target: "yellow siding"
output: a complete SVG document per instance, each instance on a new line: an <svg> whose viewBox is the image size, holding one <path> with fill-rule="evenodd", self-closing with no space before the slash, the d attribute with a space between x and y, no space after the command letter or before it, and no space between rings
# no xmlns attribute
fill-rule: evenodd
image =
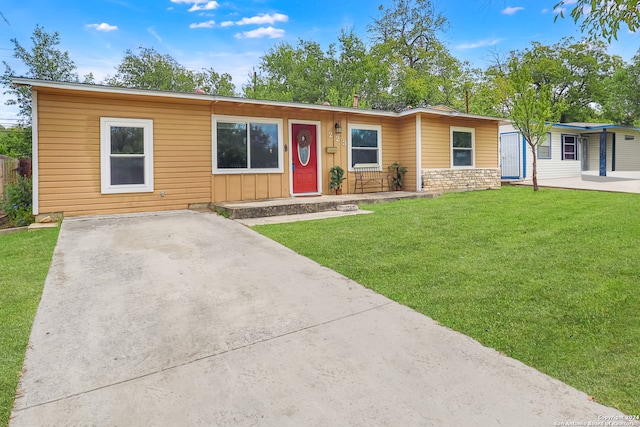
<svg viewBox="0 0 640 427"><path fill-rule="evenodd" d="M444 116L436 116L422 115L422 162L423 168L451 168L451 162L450 127L466 127L475 129L475 168L498 168L498 123L481 120L458 118L452 118Z"/></svg>
<svg viewBox="0 0 640 427"><path fill-rule="evenodd" d="M211 152L209 103L177 103L154 99L152 103L138 98L129 98L96 94L79 94L38 91L39 212L63 212L68 216L177 209L182 209L193 203L207 203L210 198ZM100 117L142 118L154 120L154 193L100 194ZM160 192L165 192L165 197L161 197Z"/></svg>
<svg viewBox="0 0 640 427"><path fill-rule="evenodd" d="M413 178L413 189L415 189L415 171L411 170L415 168L415 160L406 160L410 154L412 149L415 154L415 118L410 121L413 127L412 141L407 140L406 132L401 132L406 120L392 117L350 117L342 123L343 128L342 141L345 145L341 147L341 153L340 160L343 167L348 170L348 132L347 127L349 123L354 124L362 124L381 125L382 129L381 143L382 147L382 171L385 175L389 175L388 166L392 163L396 161L409 169L409 173L405 176L405 180L408 185L403 188L407 189L411 189L410 182ZM347 172L347 180L344 181L343 188L344 193L355 193L355 175L351 172ZM381 191L381 185L373 182L365 186L364 192L376 192ZM389 191L388 184L385 182L384 191ZM410 174L414 174L412 179Z"/></svg>
<svg viewBox="0 0 640 427"><path fill-rule="evenodd" d="M396 161L402 166L407 167L408 170L403 179L403 190L408 191L416 191L416 116L413 115L399 120L397 133L399 138L396 155L389 163Z"/></svg>
<svg viewBox="0 0 640 427"><path fill-rule="evenodd" d="M395 161L408 168L403 189L416 191L416 134L417 114L401 117L370 116L360 110L338 112L309 110L301 106L251 106L230 101L192 100L151 97L139 95L109 94L50 89L40 89L38 95L39 212L62 212L68 216L149 211L187 208L191 204L290 197L290 125L299 121L316 123L319 127L321 194L334 194L329 188L329 169L338 164L348 171L348 124L372 124L382 126L382 166L384 174L389 174L388 166ZM100 175L100 117L137 118L154 120L154 193L101 194ZM212 174L212 115L274 118L283 120L283 173ZM476 129L475 161L478 168L498 168L497 149L498 122L421 114L422 168L450 168L450 126L471 127ZM355 185L353 173L348 173L343 185L343 193L353 193ZM335 122L341 123L342 134L335 134ZM381 191L379 186L371 185L366 191ZM337 152L328 154L327 147L333 147Z"/></svg>

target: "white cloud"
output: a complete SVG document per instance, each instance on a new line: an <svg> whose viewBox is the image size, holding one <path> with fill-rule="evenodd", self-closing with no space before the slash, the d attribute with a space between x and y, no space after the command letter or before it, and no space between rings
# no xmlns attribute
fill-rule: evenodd
<svg viewBox="0 0 640 427"><path fill-rule="evenodd" d="M200 28L210 28L214 27L215 23L215 21L213 20L208 20L210 21L206 21L198 23L193 23L189 25L189 28L193 29Z"/></svg>
<svg viewBox="0 0 640 427"><path fill-rule="evenodd" d="M98 31L107 32L114 31L118 29L118 27L102 22L104 23L96 24L89 24L85 26L88 28L92 28Z"/></svg>
<svg viewBox="0 0 640 427"><path fill-rule="evenodd" d="M208 1L204 6L200 6L200 3L196 3L188 10L189 12L202 11L209 10L213 10L219 7L219 4L215 1Z"/></svg>
<svg viewBox="0 0 640 427"><path fill-rule="evenodd" d="M172 3L181 4L192 5L188 11L191 12L207 10L213 10L219 7L219 3L217 1L205 0L171 0Z"/></svg>
<svg viewBox="0 0 640 427"><path fill-rule="evenodd" d="M553 10L554 14L563 15L563 17L566 13L566 8L558 7Z"/></svg>
<svg viewBox="0 0 640 427"><path fill-rule="evenodd" d="M549 9L545 8L543 9L542 9L541 13L544 14L548 13L549 11Z"/></svg>
<svg viewBox="0 0 640 427"><path fill-rule="evenodd" d="M472 43L461 44L456 47L459 49L465 50L468 49L473 49L490 46L494 46L502 41L502 39L484 39L486 40L482 40Z"/></svg>
<svg viewBox="0 0 640 427"><path fill-rule="evenodd" d="M502 10L502 12L503 14L508 15L512 15L519 11L524 10L524 8L522 7L508 7Z"/></svg>
<svg viewBox="0 0 640 427"><path fill-rule="evenodd" d="M238 25L249 25L253 24L256 25L269 24L273 24L277 22L288 22L289 18L288 16L280 13L276 13L272 15L268 14L261 14L249 18L245 17L235 23Z"/></svg>
<svg viewBox="0 0 640 427"><path fill-rule="evenodd" d="M275 38L279 38L284 37L285 31L281 29L274 28L270 26L268 27L262 27L255 30L239 33L236 34L235 37L240 39L245 38L260 38L264 37Z"/></svg>
<svg viewBox="0 0 640 427"><path fill-rule="evenodd" d="M235 25L233 21L225 21L220 24L221 27L227 27Z"/></svg>

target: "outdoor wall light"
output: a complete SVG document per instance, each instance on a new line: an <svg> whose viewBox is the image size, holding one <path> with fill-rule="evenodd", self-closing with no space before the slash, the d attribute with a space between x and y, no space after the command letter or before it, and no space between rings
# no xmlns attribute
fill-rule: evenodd
<svg viewBox="0 0 640 427"><path fill-rule="evenodd" d="M342 130L342 128L340 122L336 122L334 128L335 126L335 133L337 134L341 134Z"/></svg>

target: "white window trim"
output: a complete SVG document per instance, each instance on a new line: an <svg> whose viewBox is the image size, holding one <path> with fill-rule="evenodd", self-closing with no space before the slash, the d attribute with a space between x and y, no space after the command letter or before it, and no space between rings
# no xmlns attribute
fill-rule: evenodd
<svg viewBox="0 0 640 427"><path fill-rule="evenodd" d="M561 161L581 161L580 154L580 139L579 135L569 134L562 134L560 143L561 155ZM570 137L574 138L575 151L573 153L575 157L574 159L566 159L565 156L566 152L565 151L565 137Z"/></svg>
<svg viewBox="0 0 640 427"><path fill-rule="evenodd" d="M458 127L450 126L450 164L451 168L464 169L475 168L475 151L476 153L475 144L475 128ZM454 166L454 158L453 135L454 132L462 132L471 133L471 139L472 145L471 149L461 148L455 148L455 150L470 150L472 155L471 157L472 161L472 165L458 166Z"/></svg>
<svg viewBox="0 0 640 427"><path fill-rule="evenodd" d="M115 118L111 117L100 117L101 163L101 194L108 194L134 193L145 192L154 192L153 153L153 120L145 119ZM111 149L111 134L110 129L112 126L121 127L142 127L144 130L144 138L143 142L144 152L144 184L111 185L111 169L110 165Z"/></svg>
<svg viewBox="0 0 640 427"><path fill-rule="evenodd" d="M354 172L352 164L352 129L373 130L377 130L377 139L378 147L376 148L377 154L377 163L379 170L382 170L382 126L380 125L349 123L347 129L348 127L348 171ZM373 148L363 148L368 149L373 150ZM356 149L362 149L360 146Z"/></svg>
<svg viewBox="0 0 640 427"><path fill-rule="evenodd" d="M284 173L284 144L283 129L284 123L283 119L269 118L262 118L242 116L212 115L212 174L222 174L226 175L233 174L257 174ZM250 123L276 124L278 127L278 168L257 168L253 169L249 167L245 168L223 169L219 169L217 163L217 122L246 123L248 127ZM248 164L250 164L250 150L248 150Z"/></svg>

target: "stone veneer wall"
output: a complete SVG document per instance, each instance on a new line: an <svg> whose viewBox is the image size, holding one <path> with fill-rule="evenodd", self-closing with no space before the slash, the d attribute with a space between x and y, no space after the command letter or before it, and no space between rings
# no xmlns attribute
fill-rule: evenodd
<svg viewBox="0 0 640 427"><path fill-rule="evenodd" d="M422 186L424 191L451 191L468 190L491 189L499 189L501 186L501 177L499 169L422 169Z"/></svg>

